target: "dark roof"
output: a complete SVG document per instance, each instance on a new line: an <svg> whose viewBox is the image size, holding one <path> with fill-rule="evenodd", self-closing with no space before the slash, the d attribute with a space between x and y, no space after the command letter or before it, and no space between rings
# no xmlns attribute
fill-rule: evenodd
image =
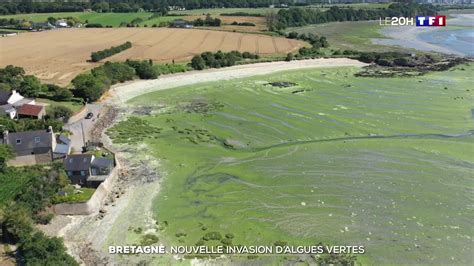
<svg viewBox="0 0 474 266"><path fill-rule="evenodd" d="M13 105L9 104L3 104L5 105L0 105L0 109L4 110L5 112L9 110L12 110L13 109Z"/></svg>
<svg viewBox="0 0 474 266"><path fill-rule="evenodd" d="M76 155L69 155L64 159L63 164L66 171L84 171L89 170L90 166L91 166L91 162L93 155L89 154L80 154Z"/></svg>
<svg viewBox="0 0 474 266"><path fill-rule="evenodd" d="M53 134L47 130L35 130L37 131L16 132L8 133L7 138L8 144L12 147L13 151L27 150L29 149L31 150L35 148L52 148ZM19 140L19 142L16 141Z"/></svg>
<svg viewBox="0 0 474 266"><path fill-rule="evenodd" d="M102 157L95 157L93 161L92 162L91 166L100 167L106 167L113 166L113 161L109 159Z"/></svg>
<svg viewBox="0 0 474 266"><path fill-rule="evenodd" d="M62 143L69 144L71 141L66 135L62 134L59 136L59 139Z"/></svg>
<svg viewBox="0 0 474 266"><path fill-rule="evenodd" d="M17 109L18 113L18 114L32 116L39 116L42 111L43 111L44 107L44 106L28 104L24 104Z"/></svg>
<svg viewBox="0 0 474 266"><path fill-rule="evenodd" d="M1 90L0 91L0 105L3 105L8 103L8 99L10 98L11 94L12 93L7 91Z"/></svg>

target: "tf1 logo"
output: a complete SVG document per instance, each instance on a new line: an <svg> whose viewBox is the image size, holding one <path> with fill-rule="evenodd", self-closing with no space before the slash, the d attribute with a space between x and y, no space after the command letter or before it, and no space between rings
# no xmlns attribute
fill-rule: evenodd
<svg viewBox="0 0 474 266"><path fill-rule="evenodd" d="M437 27L442 26L446 26L446 16L417 16L416 19L412 17L385 17L382 21L381 17L380 20L379 24L383 26L412 26L416 25L418 27L424 27L435 26Z"/></svg>
<svg viewBox="0 0 474 266"><path fill-rule="evenodd" d="M417 16L416 19L416 26L419 27L424 26L422 27L429 26L446 26L446 16Z"/></svg>

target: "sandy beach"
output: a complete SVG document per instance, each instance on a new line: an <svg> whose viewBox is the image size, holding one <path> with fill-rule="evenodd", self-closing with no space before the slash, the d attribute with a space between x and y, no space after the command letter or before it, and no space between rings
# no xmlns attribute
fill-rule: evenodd
<svg viewBox="0 0 474 266"><path fill-rule="evenodd" d="M118 84L109 91L109 96L104 102L115 104L122 104L135 97L155 91L173 88L192 84L249 77L252 76L269 74L274 72L310 68L322 68L333 67L354 66L361 67L367 65L359 61L346 58L331 58L329 59L318 59L300 60L288 62L283 61L264 63L241 65L218 69L210 69L202 71L193 71L184 73L161 76L157 79L153 80L140 80L127 83Z"/></svg>

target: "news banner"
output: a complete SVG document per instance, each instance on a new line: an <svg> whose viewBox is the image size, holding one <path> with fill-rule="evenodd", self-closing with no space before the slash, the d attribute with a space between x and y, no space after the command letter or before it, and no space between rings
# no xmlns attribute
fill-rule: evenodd
<svg viewBox="0 0 474 266"><path fill-rule="evenodd" d="M387 17L379 19L379 24L383 26L407 26L426 27L446 27L446 16L416 16L416 18L412 17Z"/></svg>
<svg viewBox="0 0 474 266"><path fill-rule="evenodd" d="M357 245L349 246L325 246L321 245L303 246L172 246L168 247L161 245L156 246L109 246L108 250L110 254L184 254L182 255L191 254L222 255L227 254L259 254L263 255L282 254L322 254L326 253L331 254L365 254L365 247Z"/></svg>

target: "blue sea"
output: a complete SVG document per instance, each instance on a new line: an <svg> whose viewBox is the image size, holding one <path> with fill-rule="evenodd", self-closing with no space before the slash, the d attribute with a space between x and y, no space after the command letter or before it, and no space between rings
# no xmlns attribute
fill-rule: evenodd
<svg viewBox="0 0 474 266"><path fill-rule="evenodd" d="M444 47L452 50L457 51L465 55L474 57L474 29L469 28L467 29L451 29L431 31L422 33L419 34L419 38L424 41Z"/></svg>

